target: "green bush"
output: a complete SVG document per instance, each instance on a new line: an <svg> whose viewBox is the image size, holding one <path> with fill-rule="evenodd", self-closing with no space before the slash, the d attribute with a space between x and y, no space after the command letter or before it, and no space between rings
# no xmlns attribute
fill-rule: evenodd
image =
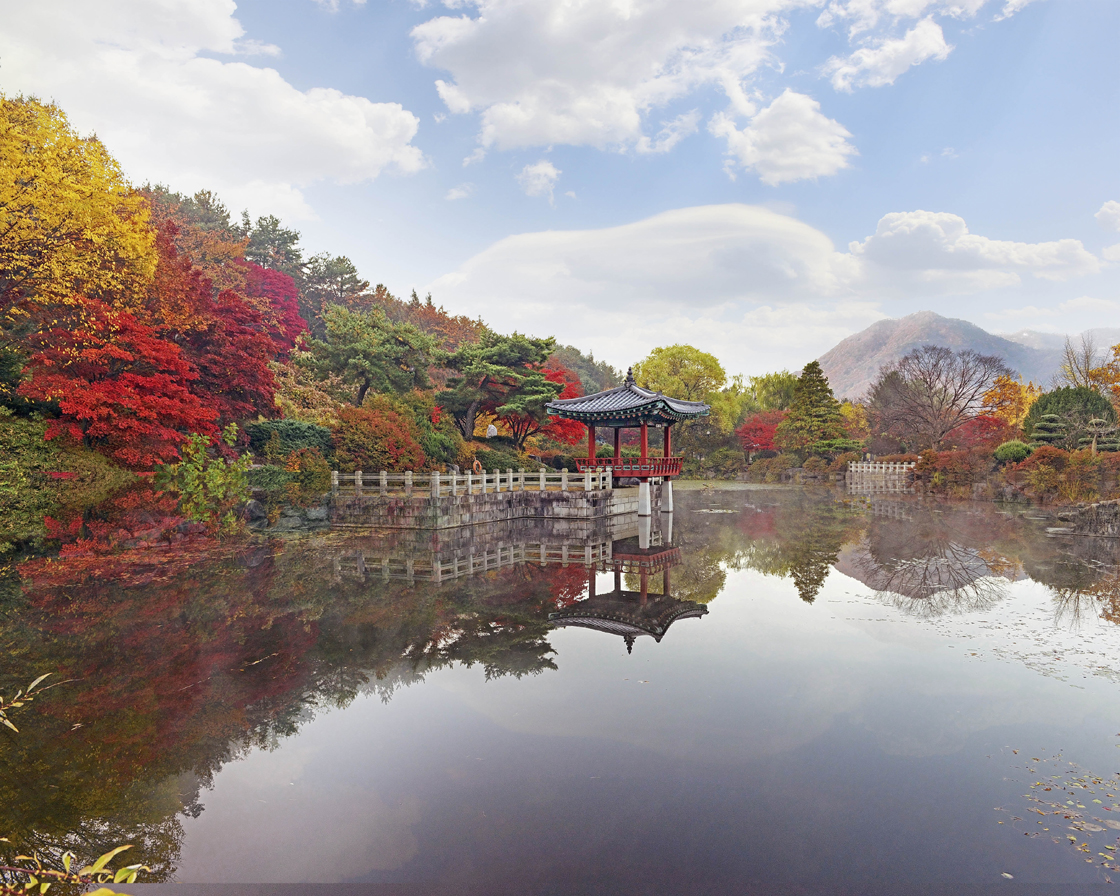
<svg viewBox="0 0 1120 896"><path fill-rule="evenodd" d="M1031 454L1033 449L1028 445L1018 440L1010 440L1002 444L995 449L994 456L997 461L1001 464L1016 464L1026 459Z"/></svg>
<svg viewBox="0 0 1120 896"><path fill-rule="evenodd" d="M314 424L293 420L271 420L248 424L245 428L248 435L251 450L258 456L268 456L270 460L282 460L292 452L307 448L313 448L325 455L331 450L331 429Z"/></svg>
<svg viewBox="0 0 1120 896"><path fill-rule="evenodd" d="M494 450L480 448L476 453L475 457L486 472L504 471L508 469L516 470L525 466L519 455L509 450ZM568 469L574 469L574 465Z"/></svg>
<svg viewBox="0 0 1120 896"><path fill-rule="evenodd" d="M250 469L247 474L248 484L254 494L260 494L269 504L280 503L286 500L288 485L296 481L298 474L290 472L280 465L264 465Z"/></svg>

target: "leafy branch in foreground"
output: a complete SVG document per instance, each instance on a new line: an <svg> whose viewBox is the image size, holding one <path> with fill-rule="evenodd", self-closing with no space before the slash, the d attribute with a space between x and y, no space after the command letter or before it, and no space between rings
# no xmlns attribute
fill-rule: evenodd
<svg viewBox="0 0 1120 896"><path fill-rule="evenodd" d="M120 846L101 856L91 864L72 871L74 855L68 852L63 855L63 871L44 867L39 856L17 856L14 861L32 863L24 866L12 866L0 865L0 874L17 875L27 879L13 882L0 881L0 896L28 896L37 890L39 895L45 894L53 883L77 884L84 887L92 884L123 883L135 883L138 872L151 870L146 866L138 864L122 867L115 872L107 867L110 860L123 851L130 849L131 845ZM125 896L103 886L91 892L88 896ZM6 838L0 838L0 842L8 842Z"/></svg>
<svg viewBox="0 0 1120 896"><path fill-rule="evenodd" d="M36 689L51 673L45 673L34 680L26 690L19 690L10 701L0 695L0 723L18 733L18 729L10 720L7 715L8 711L21 707L30 702L37 696Z"/></svg>

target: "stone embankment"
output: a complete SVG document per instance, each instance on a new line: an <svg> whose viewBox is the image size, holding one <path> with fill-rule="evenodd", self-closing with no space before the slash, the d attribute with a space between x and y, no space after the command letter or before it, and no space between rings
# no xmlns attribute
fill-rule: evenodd
<svg viewBox="0 0 1120 896"><path fill-rule="evenodd" d="M1120 537L1120 500L1109 500L1062 510L1056 516L1064 523L1071 534L1077 535L1107 537Z"/></svg>

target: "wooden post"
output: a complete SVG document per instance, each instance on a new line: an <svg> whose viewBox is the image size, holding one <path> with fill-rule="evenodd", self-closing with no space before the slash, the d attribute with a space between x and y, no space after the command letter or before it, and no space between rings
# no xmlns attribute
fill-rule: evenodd
<svg viewBox="0 0 1120 896"><path fill-rule="evenodd" d="M670 568L666 567L663 572L663 593L666 597L670 596Z"/></svg>
<svg viewBox="0 0 1120 896"><path fill-rule="evenodd" d="M664 428L664 457L667 458L671 457L671 426L667 424Z"/></svg>
<svg viewBox="0 0 1120 896"><path fill-rule="evenodd" d="M648 425L644 420L641 425L640 457L642 466L646 465L648 456Z"/></svg>
<svg viewBox="0 0 1120 896"><path fill-rule="evenodd" d="M332 471L331 476L331 490L332 498L337 498L339 493L339 475L338 471Z"/></svg>
<svg viewBox="0 0 1120 896"><path fill-rule="evenodd" d="M410 470L405 472L405 493L406 497L411 497L413 488L413 472Z"/></svg>
<svg viewBox="0 0 1120 896"><path fill-rule="evenodd" d="M596 595L596 568L593 566L589 568L588 581L588 594L589 598L594 598Z"/></svg>
<svg viewBox="0 0 1120 896"><path fill-rule="evenodd" d="M591 424L587 424L588 444L588 456L590 465L594 465L596 456L595 426Z"/></svg>
<svg viewBox="0 0 1120 896"><path fill-rule="evenodd" d="M356 471L354 475L355 489L355 497L362 498L362 471Z"/></svg>
<svg viewBox="0 0 1120 896"><path fill-rule="evenodd" d="M621 458L621 441L622 427L614 427L614 458L617 463Z"/></svg>
<svg viewBox="0 0 1120 896"><path fill-rule="evenodd" d="M380 471L380 495L383 496L387 495L388 490L387 473L385 470Z"/></svg>

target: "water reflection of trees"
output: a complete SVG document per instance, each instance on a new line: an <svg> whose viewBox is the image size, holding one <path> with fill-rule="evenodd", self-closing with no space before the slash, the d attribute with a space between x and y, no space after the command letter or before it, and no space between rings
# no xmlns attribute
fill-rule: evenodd
<svg viewBox="0 0 1120 896"><path fill-rule="evenodd" d="M996 546L1014 530L1005 517L973 508L914 504L905 506L909 512L870 517L863 539L853 553L852 565L861 581L878 592L885 602L916 616L935 617L946 613L990 609L1007 594L1006 583L1019 575L1020 564Z"/></svg>
<svg viewBox="0 0 1120 896"><path fill-rule="evenodd" d="M783 496L783 500L762 506L749 506L740 517L737 534L741 544L732 561L741 568L750 568L768 575L790 577L803 601L813 603L830 570L835 564L844 545L857 537L864 524L863 505L828 493L804 492Z"/></svg>
<svg viewBox="0 0 1120 896"><path fill-rule="evenodd" d="M200 795L223 765L255 747L268 748L295 731L322 707L344 706L362 693L386 699L434 670L453 664L482 667L487 678L530 675L555 668L548 613L575 600L587 579L583 568L525 564L443 584L348 580L334 575L330 543L310 541L215 550L205 556L169 553L40 561L24 565L22 596L8 601L0 617L0 692L7 693L41 670L69 681L45 694L15 732L0 732L0 832L12 840L0 850L0 859L34 851L57 857L68 848L81 856L97 856L123 841L136 844L129 860L149 864L157 882L173 874L183 836L178 816L201 812Z"/></svg>

